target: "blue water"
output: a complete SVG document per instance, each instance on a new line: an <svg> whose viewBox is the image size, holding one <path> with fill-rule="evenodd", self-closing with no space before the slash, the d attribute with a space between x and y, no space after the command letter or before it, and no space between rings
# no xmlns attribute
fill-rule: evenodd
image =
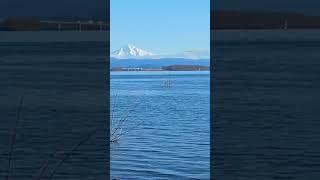
<svg viewBox="0 0 320 180"><path fill-rule="evenodd" d="M209 179L210 167L209 163L210 159L209 155L210 149L210 123L209 100L210 95L209 76L209 72L111 72L111 105L112 127L115 128L121 119L126 119L123 125L123 131L127 132L120 138L118 142L111 145L111 176L122 179Z"/></svg>
<svg viewBox="0 0 320 180"><path fill-rule="evenodd" d="M259 31L261 37L269 37L262 40L255 38L251 41L220 41L215 44L216 60L214 64L214 103L213 132L214 136L213 151L213 160L214 166L213 173L215 179L268 180L272 179L283 180L293 180L298 179L317 180L320 176L320 155L320 116L319 111L320 103L320 60L320 39L310 39L310 35L304 38L310 31L300 31L293 34L289 31L284 33L283 30L277 37L284 35L289 39L273 38L268 31ZM251 30L247 33L249 40ZM243 34L232 34L237 37Z"/></svg>
<svg viewBox="0 0 320 180"><path fill-rule="evenodd" d="M106 43L93 42L89 43L72 42L58 43L47 42L43 43L32 43L22 42L20 43L0 43L0 179L5 179L8 175L10 180L36 179L40 177L44 179L58 179L62 180L77 179L107 179L108 174L107 163L108 159L106 148L107 133L105 132L106 126L106 116L107 102L106 97L105 68L106 62L105 53L107 48ZM94 129L95 133L71 152L73 148ZM18 105L23 95L24 99L19 121L17 117ZM65 156L65 152L71 154L63 163L59 164ZM11 168L7 167L11 156ZM14 142L12 139L13 134L17 135ZM11 143L13 147L10 151ZM42 170L46 167L46 172Z"/></svg>

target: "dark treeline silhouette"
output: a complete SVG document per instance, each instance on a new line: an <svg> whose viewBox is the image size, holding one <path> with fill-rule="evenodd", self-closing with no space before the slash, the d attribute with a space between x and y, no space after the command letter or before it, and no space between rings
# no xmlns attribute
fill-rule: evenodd
<svg viewBox="0 0 320 180"><path fill-rule="evenodd" d="M0 31L43 31L47 30L52 31L69 31L74 30L81 31L102 30L100 31L109 30L109 26L106 22L94 20L94 19L75 18L55 19L41 20L37 18L33 17L9 17L11 18L6 18L1 20L0 25Z"/></svg>
<svg viewBox="0 0 320 180"><path fill-rule="evenodd" d="M208 71L210 69L209 66L192 65L169 65L171 66L166 66L162 67L163 70L172 71Z"/></svg>
<svg viewBox="0 0 320 180"><path fill-rule="evenodd" d="M211 11L211 29L282 29L286 28L290 29L313 29L320 28L320 16L306 16L302 14L294 13L289 13L267 12L251 12L229 11Z"/></svg>

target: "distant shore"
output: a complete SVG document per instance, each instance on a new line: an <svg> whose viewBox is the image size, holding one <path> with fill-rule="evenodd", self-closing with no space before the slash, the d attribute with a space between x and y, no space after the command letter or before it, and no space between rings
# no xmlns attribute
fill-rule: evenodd
<svg viewBox="0 0 320 180"><path fill-rule="evenodd" d="M147 68L133 67L127 68L129 67L114 67L109 70L112 71L206 71L210 70L210 67L208 66L190 65L169 65L171 66L166 66L159 68Z"/></svg>
<svg viewBox="0 0 320 180"><path fill-rule="evenodd" d="M37 18L33 17L8 17L10 18L0 19L0 31L104 31L109 30L109 24L104 21L100 21L91 19L87 19L61 20L41 20Z"/></svg>
<svg viewBox="0 0 320 180"><path fill-rule="evenodd" d="M302 14L297 13L285 12L268 12L256 11L258 12L250 11L217 11L211 11L211 29L238 29L236 30L245 29L320 29L320 16L310 16Z"/></svg>

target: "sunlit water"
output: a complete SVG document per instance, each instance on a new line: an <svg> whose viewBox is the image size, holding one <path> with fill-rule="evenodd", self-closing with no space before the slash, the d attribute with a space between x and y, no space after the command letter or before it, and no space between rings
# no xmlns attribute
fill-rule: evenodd
<svg viewBox="0 0 320 180"><path fill-rule="evenodd" d="M111 114L113 122L113 130L117 125L121 119L125 119L123 125L124 135L120 138L118 142L113 144L111 148L111 176L122 179L209 179L209 175L210 169L209 164L210 160L209 156L210 144L210 124L209 99L210 95L209 78L209 72L111 72Z"/></svg>

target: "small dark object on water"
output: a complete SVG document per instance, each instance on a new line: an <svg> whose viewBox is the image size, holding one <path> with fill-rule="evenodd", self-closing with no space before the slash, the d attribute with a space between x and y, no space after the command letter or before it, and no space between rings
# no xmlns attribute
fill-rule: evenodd
<svg viewBox="0 0 320 180"><path fill-rule="evenodd" d="M172 80L166 80L164 81L164 85L166 88L170 88L172 85Z"/></svg>

